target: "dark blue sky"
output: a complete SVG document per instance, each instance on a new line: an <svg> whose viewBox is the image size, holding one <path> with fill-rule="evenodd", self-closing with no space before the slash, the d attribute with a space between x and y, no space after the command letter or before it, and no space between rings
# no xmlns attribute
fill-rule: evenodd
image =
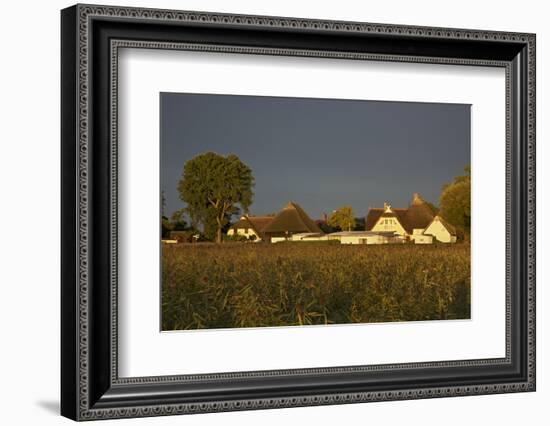
<svg viewBox="0 0 550 426"><path fill-rule="evenodd" d="M186 161L203 152L212 151L226 155L233 152L251 168L256 181L251 214L277 213L288 201L296 201L314 219L343 205L352 205L356 216L364 216L370 207L380 207L386 201L395 207L407 207L413 192L418 192L427 200L437 204L442 185L462 173L464 166L470 163L470 105L458 104L393 102L197 94L160 93L161 149L161 186L165 194L167 215L183 207L176 188Z"/></svg>

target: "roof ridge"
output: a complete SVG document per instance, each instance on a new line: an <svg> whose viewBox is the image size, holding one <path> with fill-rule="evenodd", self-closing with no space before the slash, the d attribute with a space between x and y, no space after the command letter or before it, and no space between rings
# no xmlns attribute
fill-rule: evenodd
<svg viewBox="0 0 550 426"><path fill-rule="evenodd" d="M272 222L264 228L266 232L283 232L277 228L293 227L296 229L301 229L306 230L309 232L323 232L318 226L297 203L290 201L274 216ZM291 231L294 232L304 232L302 231Z"/></svg>
<svg viewBox="0 0 550 426"><path fill-rule="evenodd" d="M396 208L392 206L391 205L391 210L395 211L396 210L408 210L409 207L404 207L406 208L400 207L402 208ZM369 210L378 210L383 211L386 209L382 207L369 207Z"/></svg>
<svg viewBox="0 0 550 426"><path fill-rule="evenodd" d="M297 204L292 201L290 201L282 208L284 209L288 209L292 208L297 209Z"/></svg>

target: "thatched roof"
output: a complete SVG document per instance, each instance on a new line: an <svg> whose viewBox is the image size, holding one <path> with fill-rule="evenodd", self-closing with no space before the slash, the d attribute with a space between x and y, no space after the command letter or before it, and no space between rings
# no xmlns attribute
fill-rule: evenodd
<svg viewBox="0 0 550 426"><path fill-rule="evenodd" d="M370 232L381 216L382 217L395 217L407 232L412 234L413 229L425 229L431 222L435 215L428 203L424 200L423 200L419 194L415 193L411 202L408 208L392 208L388 210L381 208L373 208L369 209L366 219L365 229Z"/></svg>
<svg viewBox="0 0 550 426"><path fill-rule="evenodd" d="M244 229L251 228L262 238L264 229L274 218L274 216L246 216L242 216L236 223L231 226L232 229Z"/></svg>
<svg viewBox="0 0 550 426"><path fill-rule="evenodd" d="M274 216L247 216L248 220L257 231L263 232L264 228L271 223L274 218Z"/></svg>
<svg viewBox="0 0 550 426"><path fill-rule="evenodd" d="M297 233L304 232L323 233L319 227L297 203L289 202L273 219L264 229L263 232L267 234L286 233Z"/></svg>
<svg viewBox="0 0 550 426"><path fill-rule="evenodd" d="M434 218L435 214L430 205L424 200L421 197L418 193L414 193L412 201L407 211L407 217L406 221L411 230L414 229L424 228L428 226Z"/></svg>

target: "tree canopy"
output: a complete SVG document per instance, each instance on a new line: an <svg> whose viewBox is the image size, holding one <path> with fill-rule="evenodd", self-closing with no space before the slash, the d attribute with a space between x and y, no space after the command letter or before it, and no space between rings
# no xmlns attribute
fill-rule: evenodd
<svg viewBox="0 0 550 426"><path fill-rule="evenodd" d="M178 185L178 191L181 199L187 204L186 211L189 215L194 225L201 223L206 231L213 228L216 230L216 242L222 242L222 229L229 222L231 215L239 213L239 207L246 213L252 202L254 180L251 169L240 160L238 156L232 154L223 156L210 151L195 157L185 163L182 175Z"/></svg>
<svg viewBox="0 0 550 426"><path fill-rule="evenodd" d="M466 166L464 169L465 174L455 177L453 182L443 186L439 201L440 213L444 219L462 231L468 234L470 233L471 209L471 185L470 166Z"/></svg>
<svg viewBox="0 0 550 426"><path fill-rule="evenodd" d="M352 207L348 205L339 208L332 213L328 219L328 225L339 228L343 231L351 231L355 226L355 219Z"/></svg>

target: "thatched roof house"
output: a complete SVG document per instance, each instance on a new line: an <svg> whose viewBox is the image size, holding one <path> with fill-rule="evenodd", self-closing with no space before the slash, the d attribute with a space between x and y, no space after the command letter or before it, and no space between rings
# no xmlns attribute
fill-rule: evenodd
<svg viewBox="0 0 550 426"><path fill-rule="evenodd" d="M415 229L419 229L424 230L435 217L435 213L432 208L418 193L414 193L411 203L408 208L394 208L387 204L382 208L373 208L369 209L365 222L365 229L368 231L374 230L387 231L393 230L398 233L412 235Z"/></svg>
<svg viewBox="0 0 550 426"><path fill-rule="evenodd" d="M254 216L244 215L234 224L230 227L227 233L230 236L237 235L246 237L250 239L260 240L264 240L264 230L267 225L269 225L274 218L274 216Z"/></svg>
<svg viewBox="0 0 550 426"><path fill-rule="evenodd" d="M365 227L366 231L383 232L393 232L419 244L428 244L432 243L434 239L440 242L453 243L457 241L457 233L455 228L447 222L433 210L432 206L425 201L418 193L414 193L412 200L408 208L394 208L385 203L384 208L371 208L367 214Z"/></svg>
<svg viewBox="0 0 550 426"><path fill-rule="evenodd" d="M286 239L296 233L323 233L319 227L307 214L299 205L293 202L289 202L272 220L263 230L267 242L275 239Z"/></svg>

